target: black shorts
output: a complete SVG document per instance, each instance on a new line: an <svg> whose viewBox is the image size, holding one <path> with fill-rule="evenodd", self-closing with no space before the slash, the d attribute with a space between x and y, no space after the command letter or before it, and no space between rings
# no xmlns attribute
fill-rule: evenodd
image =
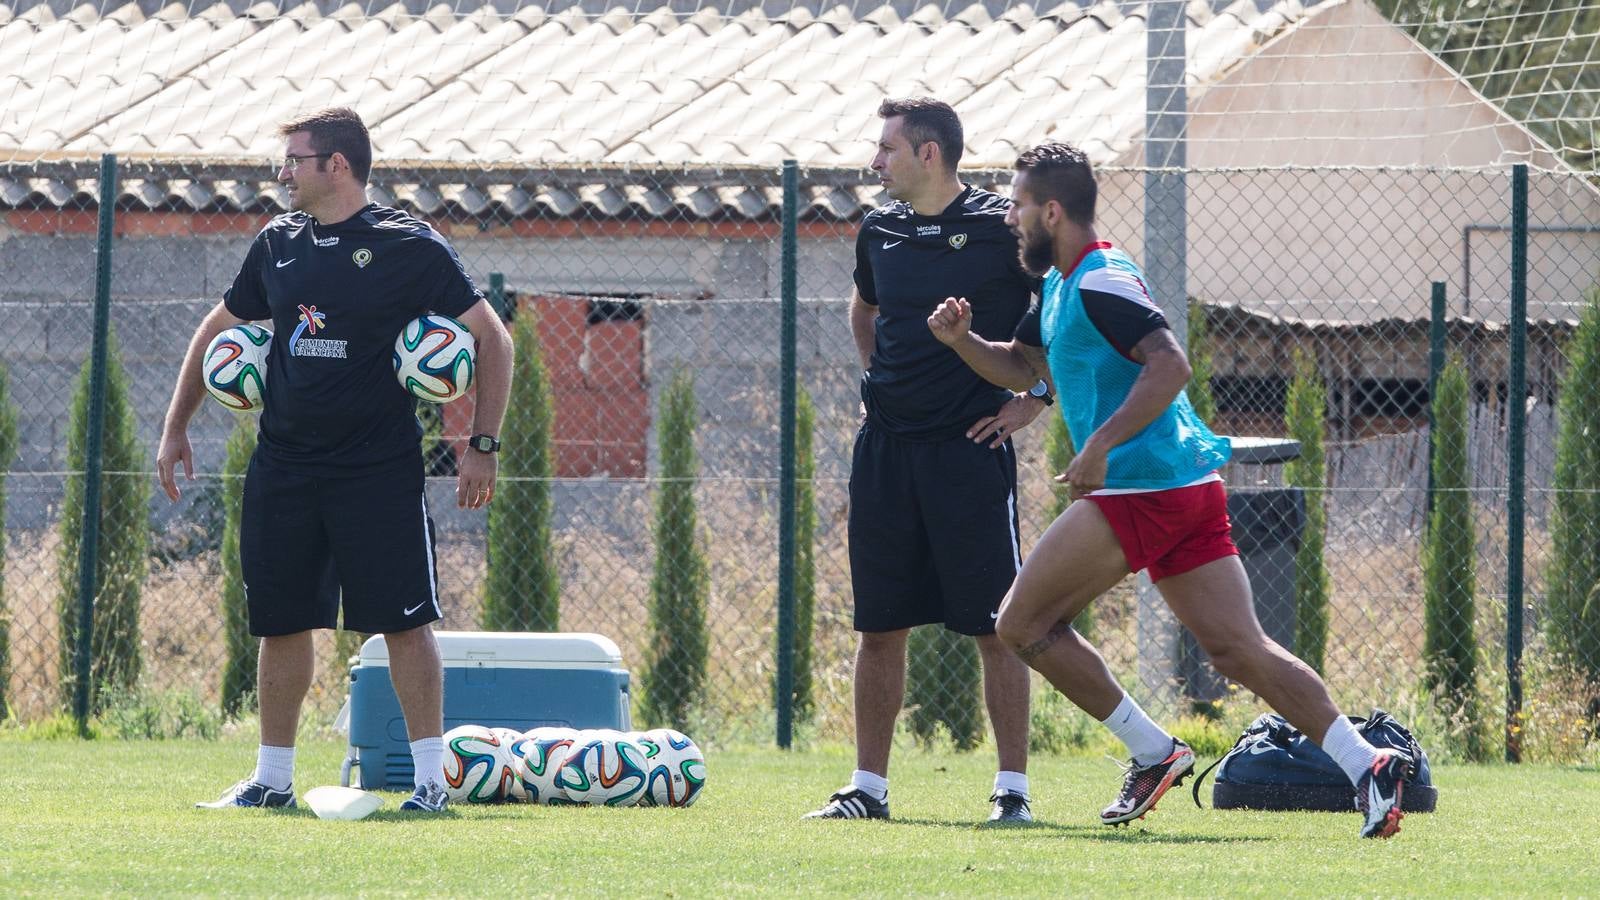
<svg viewBox="0 0 1600 900"><path fill-rule="evenodd" d="M906 442L864 423L856 439L850 481L849 546L857 632L885 632L936 622L965 635L994 634L996 612L1020 567L1016 492L1017 470L1014 449L1009 439L996 450L962 437L940 442Z"/></svg>
<svg viewBox="0 0 1600 900"><path fill-rule="evenodd" d="M440 620L432 522L427 514L421 458L377 467L354 476L322 477L286 470L262 459L259 451L251 460L244 487L240 535L240 555L251 635L274 636L336 626L342 598L345 629L366 633L395 633Z"/></svg>

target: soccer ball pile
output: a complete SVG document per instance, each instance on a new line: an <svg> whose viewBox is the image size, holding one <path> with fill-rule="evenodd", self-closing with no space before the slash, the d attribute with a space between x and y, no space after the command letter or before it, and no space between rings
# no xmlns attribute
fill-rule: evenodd
<svg viewBox="0 0 1600 900"><path fill-rule="evenodd" d="M512 729L463 724L445 733L444 778L446 791L453 802L488 803L507 801L560 805L653 806L686 807L694 803L704 786L706 771L705 756L691 739L672 728L630 733L603 728L582 730L558 727L539 727L523 734Z"/></svg>

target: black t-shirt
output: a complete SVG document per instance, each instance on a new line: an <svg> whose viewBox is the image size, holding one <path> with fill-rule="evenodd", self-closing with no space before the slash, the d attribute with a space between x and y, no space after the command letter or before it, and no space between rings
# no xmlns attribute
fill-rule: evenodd
<svg viewBox="0 0 1600 900"><path fill-rule="evenodd" d="M409 320L430 311L458 317L482 299L453 249L430 225L398 210L370 204L349 219L329 226L299 211L275 217L255 239L223 303L232 315L252 321L271 319L274 336L268 358L259 448L272 463L310 473L348 472L418 454L421 432L412 397L399 385L393 370L393 343Z"/></svg>
<svg viewBox="0 0 1600 900"><path fill-rule="evenodd" d="M905 439L941 440L963 435L976 419L993 413L1013 395L976 374L955 352L934 338L926 319L947 297L966 297L973 307L973 331L991 340L1009 340L1040 283L1021 269L1017 240L1003 221L1011 202L999 195L968 186L937 216L920 216L905 202L897 201L867 214L857 236L854 281L863 301L877 307L874 350L860 389L871 423Z"/></svg>

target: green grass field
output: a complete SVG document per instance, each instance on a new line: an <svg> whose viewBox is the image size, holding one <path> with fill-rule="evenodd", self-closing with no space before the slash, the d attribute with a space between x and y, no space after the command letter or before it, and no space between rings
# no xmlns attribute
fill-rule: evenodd
<svg viewBox="0 0 1600 900"><path fill-rule="evenodd" d="M1600 891L1600 771L1576 768L1443 766L1434 771L1441 795L1437 814L1408 816L1398 838L1385 842L1359 840L1356 814L1298 814L1197 810L1183 788L1135 828L1112 830L1096 824L1096 813L1119 784L1119 771L1104 758L1044 756L1031 770L1038 823L1029 828L981 828L992 771L992 756L896 749L891 822L803 822L798 818L847 778L853 759L844 748L792 753L753 748L708 753L708 789L692 809L458 806L442 817L412 818L394 811L404 794L386 794L385 808L364 822L324 822L305 811L196 810L193 801L213 798L253 763L253 742L236 738L217 741L0 740L0 892L8 896L225 894L435 896L600 894L673 896L774 895L947 895L1376 896L1586 895ZM326 739L301 746L297 788L336 782L342 747Z"/></svg>

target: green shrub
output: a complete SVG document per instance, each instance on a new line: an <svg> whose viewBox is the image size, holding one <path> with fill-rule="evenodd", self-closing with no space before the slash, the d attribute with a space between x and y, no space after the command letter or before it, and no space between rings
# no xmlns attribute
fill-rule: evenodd
<svg viewBox="0 0 1600 900"><path fill-rule="evenodd" d="M1600 439L1600 299L1600 288L1591 289L1578 326L1567 349L1568 366L1562 380L1559 401L1551 535L1552 545L1548 574L1547 614L1543 620L1552 650L1569 658L1587 675L1591 722L1600 714Z"/></svg>
<svg viewBox="0 0 1600 900"><path fill-rule="evenodd" d="M109 336L103 417L100 529L94 575L94 603L89 694L91 711L100 710L100 694L108 689L132 690L141 672L139 605L148 560L149 524L149 490L148 466L128 395L128 380L123 368L114 331ZM79 557L83 528L92 358L82 367L73 398L67 442L67 475L61 515L58 567L58 595L60 695L64 707L71 708L77 684L75 656L79 642Z"/></svg>
<svg viewBox="0 0 1600 900"><path fill-rule="evenodd" d="M488 509L488 547L482 625L486 630L551 632L559 629L561 582L554 538L551 481L556 468L552 438L554 405L538 332L536 314L531 307L519 311L513 326L513 381L501 434L502 444L495 495Z"/></svg>
<svg viewBox="0 0 1600 900"><path fill-rule="evenodd" d="M1108 733L1101 724L1079 708L1046 681L1033 693L1028 734L1029 752L1034 753L1066 753L1084 751L1097 742L1101 742Z"/></svg>
<svg viewBox="0 0 1600 900"><path fill-rule="evenodd" d="M1475 537L1469 481L1468 441L1470 401L1468 378L1461 360L1453 355L1439 376L1432 400L1433 489L1432 508L1423 545L1425 620L1424 653L1424 687L1434 695L1446 716L1459 716L1469 723L1477 719L1475 609ZM1483 759L1484 749L1476 739L1478 729L1464 728L1468 758Z"/></svg>
<svg viewBox="0 0 1600 900"><path fill-rule="evenodd" d="M244 710L247 699L253 697L256 690L259 641L249 634L245 592L239 553L244 478L257 442L258 422L256 416L238 415L227 443L222 478L224 522L221 550L223 578L221 598L225 651L220 693L222 713L229 718L237 717Z"/></svg>
<svg viewBox="0 0 1600 900"><path fill-rule="evenodd" d="M6 545L5 532L6 510L5 475L15 458L17 442L17 423L15 411L9 395L7 370L0 364L0 720L6 716L8 708L8 698L7 691L10 673L9 650L10 622L5 591L5 565Z"/></svg>
<svg viewBox="0 0 1600 900"><path fill-rule="evenodd" d="M815 711L813 664L816 588L815 539L817 519L815 503L815 455L814 450L815 408L809 393L803 385L797 384L796 409L795 474L796 484L794 537L795 545L794 565L795 623L794 627L792 700L794 720L798 722L810 721Z"/></svg>
<svg viewBox="0 0 1600 900"><path fill-rule="evenodd" d="M932 743L942 727L958 750L970 750L982 742L984 730L982 712L981 664L975 639L949 630L940 625L929 625L912 629L909 636L906 704L910 712L908 722L911 732L923 743Z"/></svg>
<svg viewBox="0 0 1600 900"><path fill-rule="evenodd" d="M708 650L706 613L709 596L709 567L699 540L694 491L698 475L698 461L694 443L697 415L693 373L678 369L660 395L657 429L660 467L654 514L655 559L651 584L650 645L642 678L641 715L650 725L680 727L703 696Z"/></svg>
<svg viewBox="0 0 1600 900"><path fill-rule="evenodd" d="M113 688L102 693L102 708L98 715L99 733L126 740L215 740L221 735L223 717L216 711L207 708L206 704L192 692L180 689L150 692L133 689Z"/></svg>
<svg viewBox="0 0 1600 900"><path fill-rule="evenodd" d="M1286 430L1289 436L1300 443L1300 457L1284 465L1285 484L1305 490L1305 523L1295 561L1295 628L1293 652L1318 672L1323 673L1328 633L1328 611L1330 580L1324 554L1327 523L1326 502L1325 429L1326 394L1324 384L1311 354L1296 349L1293 362L1293 377L1288 389L1285 405Z"/></svg>
<svg viewBox="0 0 1600 900"><path fill-rule="evenodd" d="M1213 343L1207 309L1199 300L1190 299L1188 306L1187 345L1186 353L1191 369L1191 378L1185 389L1189 400L1197 415L1209 425L1214 424L1216 409L1211 383L1214 372L1213 355Z"/></svg>

